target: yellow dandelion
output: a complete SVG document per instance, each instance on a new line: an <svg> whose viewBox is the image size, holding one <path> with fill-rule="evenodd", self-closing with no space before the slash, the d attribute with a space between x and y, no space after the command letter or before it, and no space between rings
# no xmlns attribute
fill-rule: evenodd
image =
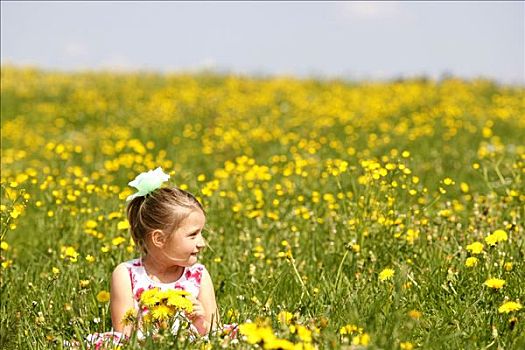
<svg viewBox="0 0 525 350"><path fill-rule="evenodd" d="M112 245L114 246L118 246L127 241L126 240L126 239L120 236L117 237L112 239Z"/></svg>
<svg viewBox="0 0 525 350"><path fill-rule="evenodd" d="M123 221L118 222L117 227L118 230L127 230L130 226L129 227L129 222L127 220L123 220Z"/></svg>
<svg viewBox="0 0 525 350"><path fill-rule="evenodd" d="M10 216L15 219L18 218L18 217L21 213L22 212L15 208L10 212Z"/></svg>
<svg viewBox="0 0 525 350"><path fill-rule="evenodd" d="M469 267L473 267L477 265L479 260L475 257L468 257L465 262L465 266Z"/></svg>
<svg viewBox="0 0 525 350"><path fill-rule="evenodd" d="M264 349L267 350L273 349L288 350L294 350L295 348L295 344L290 341L286 339L274 338L270 338L267 340L265 340L264 345Z"/></svg>
<svg viewBox="0 0 525 350"><path fill-rule="evenodd" d="M271 327L265 326L260 326L254 323L244 323L239 326L239 333L246 337L246 341L251 344L256 344L262 341L266 342L271 340L275 338L275 336Z"/></svg>
<svg viewBox="0 0 525 350"><path fill-rule="evenodd" d="M485 242L490 246L495 246L497 243L498 242L495 236L491 235L490 235L485 238Z"/></svg>
<svg viewBox="0 0 525 350"><path fill-rule="evenodd" d="M419 319L422 315L422 313L420 311L416 310L411 310L407 313L409 314L407 315L413 319Z"/></svg>
<svg viewBox="0 0 525 350"><path fill-rule="evenodd" d="M110 299L110 293L107 291L103 290L99 292L96 297L97 301L101 303L105 303L109 301Z"/></svg>
<svg viewBox="0 0 525 350"><path fill-rule="evenodd" d="M468 193L470 188L468 184L464 182L461 182L460 187L461 191L464 193Z"/></svg>
<svg viewBox="0 0 525 350"><path fill-rule="evenodd" d="M508 236L506 232L502 230L496 230L490 235L485 238L485 242L491 246L495 246L497 243L508 240Z"/></svg>
<svg viewBox="0 0 525 350"><path fill-rule="evenodd" d="M89 229L93 229L97 227L98 223L96 221L92 220L88 220L87 222L86 220L85 227Z"/></svg>
<svg viewBox="0 0 525 350"><path fill-rule="evenodd" d="M151 310L151 314L153 319L159 321L168 320L172 315L173 317L174 313L172 309L166 305L161 304L155 307Z"/></svg>
<svg viewBox="0 0 525 350"><path fill-rule="evenodd" d="M448 177L444 179L443 182L444 184L448 186L454 184L455 182L450 178Z"/></svg>
<svg viewBox="0 0 525 350"><path fill-rule="evenodd" d="M156 304L160 301L158 293L159 289L158 288L154 288L144 291L141 295L140 300L143 304L149 308L153 307Z"/></svg>
<svg viewBox="0 0 525 350"><path fill-rule="evenodd" d="M193 305L190 300L185 297L185 296L189 294L188 292L180 290L170 290L171 293L168 295L166 303L168 306L172 306L177 308L178 309L184 310L187 312L192 312L193 310Z"/></svg>
<svg viewBox="0 0 525 350"><path fill-rule="evenodd" d="M342 335L347 335L359 332L359 327L356 327L358 326L352 324L348 324L340 328L339 333Z"/></svg>
<svg viewBox="0 0 525 350"><path fill-rule="evenodd" d="M473 243L468 245L467 244L466 250L473 254L480 254L483 250L483 244L477 241Z"/></svg>
<svg viewBox="0 0 525 350"><path fill-rule="evenodd" d="M137 311L133 308L131 308L127 310L122 319L122 324L126 326L129 325L135 324L135 323L137 320Z"/></svg>
<svg viewBox="0 0 525 350"><path fill-rule="evenodd" d="M508 313L521 310L522 309L522 305L518 302L510 301L506 301L508 302L504 302L498 309L498 312L501 313Z"/></svg>
<svg viewBox="0 0 525 350"><path fill-rule="evenodd" d="M80 288L86 288L90 283L90 281L88 280L80 280L79 282Z"/></svg>
<svg viewBox="0 0 525 350"><path fill-rule="evenodd" d="M490 288L497 289L501 289L504 285L506 283L505 280L496 278L488 278L484 283L484 285Z"/></svg>
<svg viewBox="0 0 525 350"><path fill-rule="evenodd" d="M297 333L300 339L304 342L312 342L312 333L309 329L304 326L301 325L297 325Z"/></svg>
<svg viewBox="0 0 525 350"><path fill-rule="evenodd" d="M395 272L393 269L389 268L386 268L382 270L379 275L379 280L381 281L385 281L390 279L394 276Z"/></svg>
<svg viewBox="0 0 525 350"><path fill-rule="evenodd" d="M353 345L359 345L368 346L368 345L370 341L370 336L366 333L364 333L353 337L352 342Z"/></svg>
<svg viewBox="0 0 525 350"><path fill-rule="evenodd" d="M72 262L76 262L79 255L79 254L73 247L69 246L62 246L61 249L61 253L60 257L63 259L66 259Z"/></svg>
<svg viewBox="0 0 525 350"><path fill-rule="evenodd" d="M503 241L507 241L508 240L508 236L506 232L503 230L499 229L495 231L492 234L496 239L499 242Z"/></svg>
<svg viewBox="0 0 525 350"><path fill-rule="evenodd" d="M401 342L400 345L400 349L405 350L411 350L415 347L414 346L411 342Z"/></svg>

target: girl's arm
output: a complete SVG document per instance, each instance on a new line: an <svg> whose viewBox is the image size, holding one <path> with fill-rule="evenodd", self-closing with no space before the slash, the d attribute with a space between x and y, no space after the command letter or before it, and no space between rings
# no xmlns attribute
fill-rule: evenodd
<svg viewBox="0 0 525 350"><path fill-rule="evenodd" d="M215 296L213 284L210 276L207 270L204 268L201 278L201 282L200 291L197 299L202 305L204 309L204 313L203 317L199 317L193 322L196 327L201 335L208 334L211 330L215 329L218 324L218 311Z"/></svg>
<svg viewBox="0 0 525 350"><path fill-rule="evenodd" d="M112 275L110 298L110 305L112 324L114 330L123 333L127 336L131 336L133 325L124 326L122 323L123 316L130 308L133 309L134 305L130 279L128 270L125 264L119 264L115 269Z"/></svg>

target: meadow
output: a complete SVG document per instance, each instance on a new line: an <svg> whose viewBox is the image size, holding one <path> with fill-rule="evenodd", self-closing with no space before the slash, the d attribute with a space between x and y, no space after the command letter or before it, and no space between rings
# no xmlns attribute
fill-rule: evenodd
<svg viewBox="0 0 525 350"><path fill-rule="evenodd" d="M525 107L524 88L501 85L482 79L466 81L452 77L438 81L419 79L379 82L231 76L208 73L176 74L88 72L66 73L3 66L1 80L1 316L0 349L36 349L63 348L63 341L79 340L91 333L111 330L108 295L111 272L118 263L139 256L129 234L124 199L135 191L126 184L141 172L161 166L171 177L170 182L197 195L208 212L204 236L209 244L202 258L213 279L222 322L244 324L236 340L220 334L191 343L167 337L141 344L134 341L121 349L215 348L262 349L516 349L525 348L525 245Z"/></svg>

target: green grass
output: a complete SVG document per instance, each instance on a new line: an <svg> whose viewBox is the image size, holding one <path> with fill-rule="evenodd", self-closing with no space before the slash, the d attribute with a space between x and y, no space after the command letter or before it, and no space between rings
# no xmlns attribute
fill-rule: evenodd
<svg viewBox="0 0 525 350"><path fill-rule="evenodd" d="M66 74L2 67L2 241L10 246L2 251L0 349L37 349L60 348L63 341L79 340L91 333L110 330L109 304L96 301L98 292L109 289L110 274L118 263L139 256L127 243L114 247L110 241L117 236L131 237L117 226L124 218L126 184L141 172L159 166L172 173L172 184L183 185L202 199L208 215L205 236L210 244L202 259L212 277L223 323L267 318L278 336L300 342L278 323L278 313L285 310L294 314L298 324L323 326L312 344L319 348L351 348L354 335L342 337L338 330L349 323L362 328L370 337L370 349L398 349L403 341L423 349L519 349L525 347L524 310L502 315L497 309L506 300L525 302L524 240L525 107L522 88L501 86L485 81L412 81L370 84L332 81L324 82L199 75L176 76L89 74ZM201 343L183 343L167 338L162 342L133 343L124 348L200 348ZM475 241L485 243L476 267L466 267L467 245ZM499 228L506 231L509 239L490 248L483 239ZM491 290L482 284L491 276L507 281L502 290ZM373 160L381 170L391 163L396 167L375 179L373 166L369 167L362 160ZM60 256L65 246L72 246L80 254L76 263ZM380 281L377 277L384 268L395 269L392 280ZM97 221L95 232L85 229L88 220ZM223 340L212 337L210 345L218 348ZM12 209L21 203L20 215L14 218ZM408 229L418 232L413 241L407 238ZM243 339L234 347L251 348ZM408 315L415 309L422 314L419 318ZM89 285L82 289L79 280L89 280ZM341 159L348 164L335 172ZM233 319L227 315L231 308L238 315ZM451 178L454 183L446 186L444 178Z"/></svg>

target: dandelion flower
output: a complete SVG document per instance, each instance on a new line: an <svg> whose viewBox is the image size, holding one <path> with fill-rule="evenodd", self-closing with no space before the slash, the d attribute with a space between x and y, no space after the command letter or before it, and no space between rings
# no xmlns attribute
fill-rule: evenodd
<svg viewBox="0 0 525 350"><path fill-rule="evenodd" d="M77 261L79 254L73 247L69 246L65 246L61 247L61 253L60 257L63 259L67 259L72 262L77 262Z"/></svg>
<svg viewBox="0 0 525 350"><path fill-rule="evenodd" d="M129 222L127 220L123 220L123 221L118 222L117 227L118 230L127 230L130 226L129 227Z"/></svg>
<svg viewBox="0 0 525 350"><path fill-rule="evenodd" d="M492 235L496 237L498 241L506 241L508 240L508 236L507 234L504 230L499 229L495 231L494 231Z"/></svg>
<svg viewBox="0 0 525 350"><path fill-rule="evenodd" d="M85 223L85 227L91 229L93 229L97 227L97 225L98 225L96 221L92 220L89 220Z"/></svg>
<svg viewBox="0 0 525 350"><path fill-rule="evenodd" d="M518 310L522 309L522 305L518 302L510 301L506 301L508 302L504 302L498 309L498 312L501 313L508 313L516 311L520 311Z"/></svg>
<svg viewBox="0 0 525 350"><path fill-rule="evenodd" d="M114 246L118 246L123 243L126 242L126 239L120 236L117 237L112 239L112 245Z"/></svg>
<svg viewBox="0 0 525 350"><path fill-rule="evenodd" d="M366 333L364 333L353 337L352 342L353 345L359 345L368 346L368 345L370 341L370 336Z"/></svg>
<svg viewBox="0 0 525 350"><path fill-rule="evenodd" d="M360 330L360 328L355 325L351 324L349 324L340 328L339 333L342 335L347 335L361 331Z"/></svg>
<svg viewBox="0 0 525 350"><path fill-rule="evenodd" d="M503 230L499 229L495 231L490 235L485 238L485 242L491 246L495 246L497 243L508 240L508 236L506 232Z"/></svg>
<svg viewBox="0 0 525 350"><path fill-rule="evenodd" d="M122 319L122 324L125 325L125 326L134 324L137 320L137 313L135 309L133 308L131 308L127 310Z"/></svg>
<svg viewBox="0 0 525 350"><path fill-rule="evenodd" d="M483 244L479 242L474 242L474 243L467 245L466 249L473 254L480 254L483 250Z"/></svg>
<svg viewBox="0 0 525 350"><path fill-rule="evenodd" d="M419 319L422 315L422 313L420 311L416 310L412 310L408 312L408 316L412 318L413 319Z"/></svg>
<svg viewBox="0 0 525 350"><path fill-rule="evenodd" d="M192 312L193 310L193 305L190 300L185 297L185 296L189 294L187 291L179 290L168 290L169 294L167 296L167 300L166 304L169 306L173 306L179 309L185 310L187 312Z"/></svg>
<svg viewBox="0 0 525 350"><path fill-rule="evenodd" d="M161 321L169 319L174 314L173 310L169 307L161 304L152 309L151 312L152 318L155 320Z"/></svg>
<svg viewBox="0 0 525 350"><path fill-rule="evenodd" d="M271 327L265 326L259 326L254 323L247 323L239 325L239 331L242 335L246 336L246 341L251 344L256 344L262 341L268 342L276 337L275 336L272 331Z"/></svg>
<svg viewBox="0 0 525 350"><path fill-rule="evenodd" d="M410 342L401 342L400 345L400 349L405 350L412 350L414 347L412 343Z"/></svg>
<svg viewBox="0 0 525 350"><path fill-rule="evenodd" d="M450 178L448 177L444 179L443 182L444 184L448 186L454 184L454 181Z"/></svg>
<svg viewBox="0 0 525 350"><path fill-rule="evenodd" d="M479 260L475 257L468 257L465 262L465 266L469 267L473 267L477 265Z"/></svg>
<svg viewBox="0 0 525 350"><path fill-rule="evenodd" d="M90 283L90 281L88 280L81 280L80 279L79 284L81 288L86 288Z"/></svg>
<svg viewBox="0 0 525 350"><path fill-rule="evenodd" d="M467 183L463 182L461 182L460 187L461 191L464 193L468 193L469 191L469 185Z"/></svg>
<svg viewBox="0 0 525 350"><path fill-rule="evenodd" d="M98 293L96 297L97 301L101 303L105 303L109 301L110 299L110 293L104 290Z"/></svg>
<svg viewBox="0 0 525 350"><path fill-rule="evenodd" d="M488 278L484 283L484 285L490 288L497 289L501 289L504 285L506 283L505 280L496 278Z"/></svg>
<svg viewBox="0 0 525 350"><path fill-rule="evenodd" d="M270 338L270 339L264 341L264 349L274 349L289 350L293 350L296 348L295 347L294 343L290 342L289 340L277 338Z"/></svg>
<svg viewBox="0 0 525 350"><path fill-rule="evenodd" d="M160 301L158 293L159 289L157 288L154 288L147 290L142 293L140 299L143 304L147 307L150 308L152 307Z"/></svg>
<svg viewBox="0 0 525 350"><path fill-rule="evenodd" d="M389 268L386 268L382 270L379 275L379 280L381 281L385 281L391 279L394 275L395 271L394 270Z"/></svg>

